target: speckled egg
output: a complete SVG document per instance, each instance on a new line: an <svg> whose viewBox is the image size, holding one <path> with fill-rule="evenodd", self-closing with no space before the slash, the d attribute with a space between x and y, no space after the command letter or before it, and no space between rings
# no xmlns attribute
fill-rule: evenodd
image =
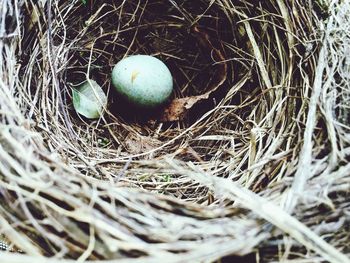
<svg viewBox="0 0 350 263"><path fill-rule="evenodd" d="M146 55L134 55L125 58L118 62L114 67L112 73L112 83L118 94L134 105L145 108L153 108L164 104L169 98L172 92L173 86L173 81L171 73L165 64L160 60L154 57Z"/></svg>

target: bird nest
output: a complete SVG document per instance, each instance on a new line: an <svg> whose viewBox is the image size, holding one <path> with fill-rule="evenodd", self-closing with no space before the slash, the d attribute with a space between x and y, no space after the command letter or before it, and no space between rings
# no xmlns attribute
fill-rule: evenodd
<svg viewBox="0 0 350 263"><path fill-rule="evenodd" d="M347 56L350 42L348 20L350 9L348 2L333 1L331 7L324 1L241 1L175 0L121 1L115 0L67 1L49 0L16 2L5 0L0 10L0 92L0 209L1 234L5 247L14 253L0 253L0 259L5 262L39 261L43 255L55 263L57 259L92 260L118 259L122 262L210 262L228 256L245 256L245 263L258 257L265 262L292 259L318 260L322 258L332 262L347 262L349 235L349 188L348 162L350 153L348 132L349 118L348 108L350 68ZM160 58L169 68L174 78L174 91L169 103L155 111L138 112L120 99L111 85L111 72L114 65L124 57L132 54L146 54ZM88 78L95 80L108 95L108 104L98 120L88 120L76 113L72 101L72 89Z"/></svg>

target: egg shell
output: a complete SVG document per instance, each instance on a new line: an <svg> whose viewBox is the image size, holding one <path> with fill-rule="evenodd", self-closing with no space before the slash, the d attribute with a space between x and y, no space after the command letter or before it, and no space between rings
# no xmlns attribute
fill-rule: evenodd
<svg viewBox="0 0 350 263"><path fill-rule="evenodd" d="M153 108L164 104L169 98L173 89L173 81L171 73L165 64L160 60L154 57L146 55L134 55L125 58L118 62L114 67L112 73L112 83L118 93L128 101L137 106L147 108Z"/></svg>

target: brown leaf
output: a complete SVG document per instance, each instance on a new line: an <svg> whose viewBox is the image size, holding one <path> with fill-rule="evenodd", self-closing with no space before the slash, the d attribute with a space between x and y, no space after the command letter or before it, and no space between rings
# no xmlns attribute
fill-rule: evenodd
<svg viewBox="0 0 350 263"><path fill-rule="evenodd" d="M198 96L192 96L183 98L175 99L170 103L164 111L160 119L162 121L175 121L183 119L188 110L192 108L198 101L205 99L202 95Z"/></svg>
<svg viewBox="0 0 350 263"><path fill-rule="evenodd" d="M151 151L153 149L161 145L161 142L155 138L153 138L148 136L144 136L136 133L130 133L124 140L124 144L127 150L130 154L139 154Z"/></svg>

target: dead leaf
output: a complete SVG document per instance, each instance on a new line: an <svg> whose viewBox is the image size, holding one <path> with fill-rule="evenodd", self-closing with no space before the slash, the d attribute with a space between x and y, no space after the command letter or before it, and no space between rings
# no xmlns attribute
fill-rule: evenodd
<svg viewBox="0 0 350 263"><path fill-rule="evenodd" d="M127 150L130 154L140 154L146 152L148 152L157 147L162 144L161 143L161 142L155 138L149 137L150 136L145 136L138 134L131 133L124 139L124 143Z"/></svg>

